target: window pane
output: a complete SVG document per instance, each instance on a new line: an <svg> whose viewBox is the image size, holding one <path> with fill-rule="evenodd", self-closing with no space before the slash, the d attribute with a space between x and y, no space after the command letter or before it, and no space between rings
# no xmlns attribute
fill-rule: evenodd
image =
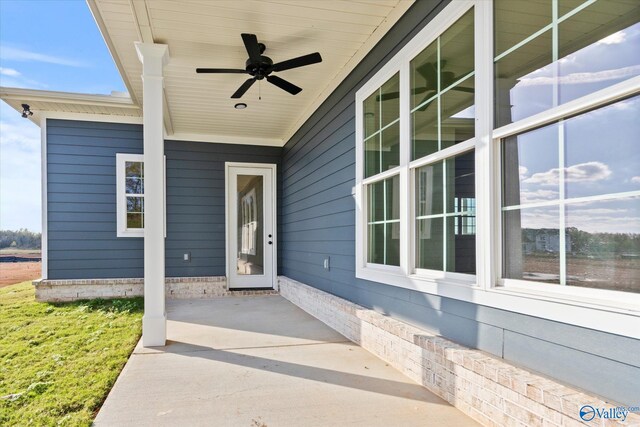
<svg viewBox="0 0 640 427"><path fill-rule="evenodd" d="M433 42L419 54L410 62L411 76L411 88L412 94L411 105L411 109L413 109L434 95L438 92L437 61L437 42Z"/></svg>
<svg viewBox="0 0 640 427"><path fill-rule="evenodd" d="M127 212L130 213L142 213L143 211L143 200L145 200L141 197L128 197L126 198L127 202Z"/></svg>
<svg viewBox="0 0 640 427"><path fill-rule="evenodd" d="M382 145L380 153L382 157L382 164L380 172L382 172L393 168L399 166L400 162L399 155L400 143L399 128L399 121L381 131Z"/></svg>
<svg viewBox="0 0 640 427"><path fill-rule="evenodd" d="M640 101L638 96L590 112L567 120L564 125L565 155L567 166L565 170L566 194L568 198L598 195L628 191L640 190Z"/></svg>
<svg viewBox="0 0 640 427"><path fill-rule="evenodd" d="M422 107L412 113L412 160L420 158L439 151L438 134L438 99L436 98Z"/></svg>
<svg viewBox="0 0 640 427"><path fill-rule="evenodd" d="M597 1L558 25L559 46L559 100L561 104L623 81L640 74L640 1L625 1L610 0L606 1Z"/></svg>
<svg viewBox="0 0 640 427"><path fill-rule="evenodd" d="M125 190L126 194L144 194L144 183L142 178L125 178Z"/></svg>
<svg viewBox="0 0 640 427"><path fill-rule="evenodd" d="M382 118L381 127L385 127L399 117L399 74L395 74L392 78L387 81L381 88L380 98L382 99Z"/></svg>
<svg viewBox="0 0 640 427"><path fill-rule="evenodd" d="M550 65L552 61L552 35L550 29L499 60L495 64L495 127L497 128L546 110L553 106L553 67ZM500 28L496 26L496 35L500 33Z"/></svg>
<svg viewBox="0 0 640 427"><path fill-rule="evenodd" d="M444 93L441 97L441 150L474 137L475 133L474 83L474 76L471 77Z"/></svg>
<svg viewBox="0 0 640 427"><path fill-rule="evenodd" d="M125 173L127 178L142 178L143 176L143 163L141 162L125 162Z"/></svg>
<svg viewBox="0 0 640 427"><path fill-rule="evenodd" d="M503 241L504 269L503 274L505 278L529 280L556 284L560 283L560 252L559 225L559 208L555 206L512 210L503 212Z"/></svg>
<svg viewBox="0 0 640 427"><path fill-rule="evenodd" d="M398 72L364 102L364 126L365 140L364 144L365 156L365 177L372 176L399 165L399 122L390 125L399 118L399 73Z"/></svg>
<svg viewBox="0 0 640 427"><path fill-rule="evenodd" d="M144 227L143 217L143 213L127 213L127 229L140 229Z"/></svg>
<svg viewBox="0 0 640 427"><path fill-rule="evenodd" d="M364 121L364 134L365 138L366 138L372 135L380 129L380 118L379 91L376 91L364 101L363 107Z"/></svg>
<svg viewBox="0 0 640 427"><path fill-rule="evenodd" d="M436 163L424 166L416 170L416 216L419 217L432 215L443 214L443 162Z"/></svg>
<svg viewBox="0 0 640 427"><path fill-rule="evenodd" d="M400 214L399 209L399 176L397 175L391 178L368 185L368 246L368 262L389 265L399 265L399 244L400 240L399 223Z"/></svg>
<svg viewBox="0 0 640 427"><path fill-rule="evenodd" d="M474 70L474 12L473 8L467 12L455 23L444 32L440 37L440 63L441 67L440 74L440 90L444 90L456 81L470 73Z"/></svg>
<svg viewBox="0 0 640 427"><path fill-rule="evenodd" d="M447 213L458 212L466 212L470 215L475 215L475 156L473 151L462 155L450 158L446 160L446 187Z"/></svg>
<svg viewBox="0 0 640 427"><path fill-rule="evenodd" d="M475 261L476 257L475 234L475 214L462 216L448 217L445 220L447 225L446 240L447 254L446 271L452 272L472 274L476 274L476 265Z"/></svg>
<svg viewBox="0 0 640 427"><path fill-rule="evenodd" d="M364 141L364 151L365 149L364 157L365 163L364 167L365 177L369 177L374 175L380 172L381 168L380 163L381 156L380 141L380 133L377 133L368 139Z"/></svg>
<svg viewBox="0 0 640 427"><path fill-rule="evenodd" d="M633 292L640 293L640 197L601 201L566 205L567 285Z"/></svg>
<svg viewBox="0 0 640 427"><path fill-rule="evenodd" d="M507 138L502 143L502 181L503 189L502 206L514 206L559 199L559 159L558 136L558 125L554 124L542 128Z"/></svg>
<svg viewBox="0 0 640 427"><path fill-rule="evenodd" d="M494 39L496 56L501 54L527 38L551 23L552 17L552 9L551 1L547 0L494 0L494 24L496 31Z"/></svg>
<svg viewBox="0 0 640 427"><path fill-rule="evenodd" d="M444 217L420 219L416 221L416 268L422 269L443 270L443 225Z"/></svg>

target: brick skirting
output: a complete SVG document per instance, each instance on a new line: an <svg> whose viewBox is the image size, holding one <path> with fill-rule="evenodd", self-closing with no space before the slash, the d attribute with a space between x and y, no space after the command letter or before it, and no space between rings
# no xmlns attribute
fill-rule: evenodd
<svg viewBox="0 0 640 427"><path fill-rule="evenodd" d="M144 279L138 278L123 278L121 279L89 279L67 280L37 280L33 282L37 301L48 302L59 302L98 298L115 298L143 296ZM166 278L165 283L166 297L170 299L209 298L231 296L264 295L278 294L273 290L230 291L227 286L226 277L222 276L214 276L212 277L194 277Z"/></svg>
<svg viewBox="0 0 640 427"><path fill-rule="evenodd" d="M608 408L622 406L584 393L537 374L511 365L503 360L478 350L470 349L410 325L285 277L279 277L280 294L293 303L357 344L389 363L413 380L422 385L485 426L586 426L640 426L640 415L629 413L625 422L596 418L586 423L580 419L579 410L584 405L590 405L596 408Z"/></svg>

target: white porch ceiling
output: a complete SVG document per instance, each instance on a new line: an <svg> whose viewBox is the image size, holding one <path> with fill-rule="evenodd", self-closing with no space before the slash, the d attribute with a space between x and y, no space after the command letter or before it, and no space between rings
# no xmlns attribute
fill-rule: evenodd
<svg viewBox="0 0 640 427"><path fill-rule="evenodd" d="M217 142L283 145L409 7L414 0L218 0L214 1L126 0L87 0L135 104L141 105L142 95L141 67L134 45L135 40L169 45L170 62L165 69L165 127L168 138ZM276 62L318 51L323 57L322 63L277 73L283 78L303 88L303 92L293 96L266 82L257 83L239 100L230 99L231 94L250 76L239 74L195 74L195 67L226 68L244 68L247 56L240 33L254 33L267 48L264 54ZM243 101L249 105L246 110L234 110L233 105Z"/></svg>

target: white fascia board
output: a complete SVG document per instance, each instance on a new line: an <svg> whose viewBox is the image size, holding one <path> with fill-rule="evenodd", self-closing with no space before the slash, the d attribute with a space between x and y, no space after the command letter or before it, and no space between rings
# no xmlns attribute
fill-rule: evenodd
<svg viewBox="0 0 640 427"><path fill-rule="evenodd" d="M119 96L95 94L88 94L68 92L51 91L6 87L0 87L0 98L4 100L17 100L23 102L35 101L38 102L51 102L67 104L86 105L108 107L113 107L138 110L141 108L133 103L132 99L127 96Z"/></svg>

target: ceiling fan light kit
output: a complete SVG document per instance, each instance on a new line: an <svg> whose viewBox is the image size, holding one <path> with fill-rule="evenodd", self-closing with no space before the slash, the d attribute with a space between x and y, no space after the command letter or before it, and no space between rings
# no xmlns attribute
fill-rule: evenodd
<svg viewBox="0 0 640 427"><path fill-rule="evenodd" d="M236 99L241 98L256 81L265 79L270 83L293 95L297 94L303 89L271 73L278 72L322 62L321 54L317 52L280 62L274 64L271 58L263 55L267 47L262 43L258 43L257 36L253 34L242 33L241 35L247 52L249 56L245 64L245 69L196 68L196 73L208 73L217 74L221 73L244 74L248 74L252 76L241 85L230 98Z"/></svg>

